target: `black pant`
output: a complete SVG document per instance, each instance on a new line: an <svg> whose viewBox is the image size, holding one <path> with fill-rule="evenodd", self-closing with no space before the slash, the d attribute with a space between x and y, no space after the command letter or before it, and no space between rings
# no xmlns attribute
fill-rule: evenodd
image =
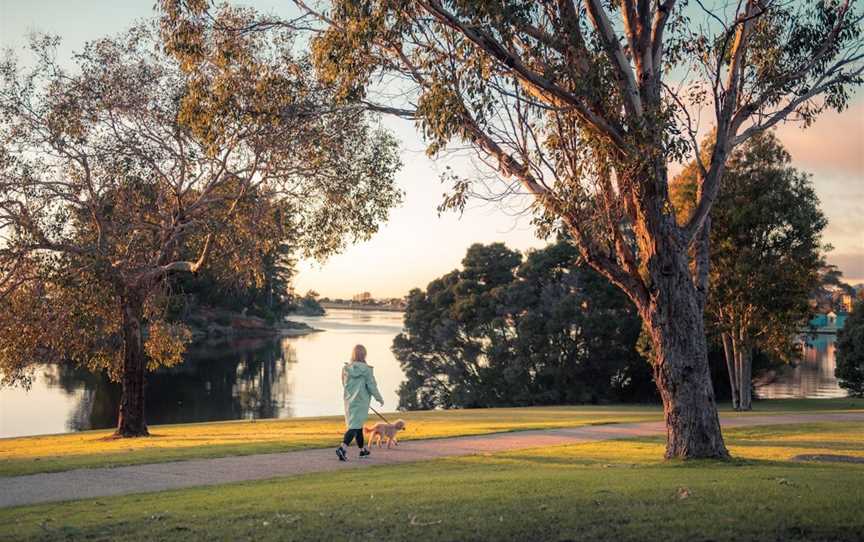
<svg viewBox="0 0 864 542"><path fill-rule="evenodd" d="M351 442L356 439L357 444L359 448L364 448L364 439L363 428L357 429L348 429L344 435L343 442L346 446L350 446Z"/></svg>

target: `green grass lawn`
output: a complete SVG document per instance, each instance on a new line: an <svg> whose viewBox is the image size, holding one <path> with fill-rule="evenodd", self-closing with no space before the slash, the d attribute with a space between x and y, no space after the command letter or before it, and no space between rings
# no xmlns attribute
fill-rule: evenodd
<svg viewBox="0 0 864 542"><path fill-rule="evenodd" d="M152 437L136 439L110 439L111 431L92 431L50 436L0 439L0 476L7 476L67 470L75 468L128 465L200 458L275 452L329 446L339 441L344 430L343 417L295 419L151 426ZM403 417L408 423L408 430L401 436L404 440L547 428L574 427L583 425L662 420L662 411L658 405L613 405L605 406L543 407L415 412L388 414L388 418ZM813 400L765 401L756 403L753 414L773 414L808 411L840 411L864 409L864 400L844 399L840 400ZM724 405L724 415L750 415L733 413Z"/></svg>
<svg viewBox="0 0 864 542"><path fill-rule="evenodd" d="M197 540L210 539L233 540L522 540L862 540L864 533L864 464L808 463L790 461L795 455L827 453L864 457L864 422L732 428L725 432L735 461L662 462L663 445L660 439L611 441L311 475L261 482L0 510L0 525L7 540Z"/></svg>

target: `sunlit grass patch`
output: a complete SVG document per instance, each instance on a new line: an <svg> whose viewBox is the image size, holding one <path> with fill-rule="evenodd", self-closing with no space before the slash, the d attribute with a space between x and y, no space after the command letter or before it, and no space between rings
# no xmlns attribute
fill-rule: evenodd
<svg viewBox="0 0 864 542"><path fill-rule="evenodd" d="M190 459L277 452L329 446L338 441L344 431L344 422L341 416L276 420L240 421L151 426L152 437L135 439L109 439L112 431L107 430L22 438L0 439L0 476L67 470L75 468L128 465ZM584 406L538 407L389 413L388 418L403 417L408 423L408 429L400 438L407 440L485 434L497 432L574 427L588 425L662 420L662 411L658 405ZM851 399L835 400L786 400L757 402L755 414L780 414L788 412L803 412L808 404L812 411L839 411L864 409L864 401ZM750 416L750 413L733 413L724 407L723 416Z"/></svg>
<svg viewBox="0 0 864 542"><path fill-rule="evenodd" d="M671 540L860 540L862 528L861 504L864 500L864 465L792 463L774 456L777 447L757 445L761 434L769 441L779 439L792 444L790 448L815 453L864 445L862 423L829 423L795 427L790 425L729 430L726 438L738 458L731 462L703 461L663 462L661 439L608 441L304 476L261 482L0 510L0 519L10 540L84 538L124 540L201 540L205 539L296 540L372 539L389 540Z"/></svg>
<svg viewBox="0 0 864 542"><path fill-rule="evenodd" d="M82 467L111 466L159 462L187 459L268 453L327 446L337 443L344 432L344 419L340 416L329 417L151 426L151 437L131 439L110 439L110 430L0 440L0 476L64 470ZM435 438L535 429L576 427L584 425L659 420L663 416L658 406L628 406L547 407L487 409L394 413L386 414L390 418L402 417L408 422L407 431L399 437L405 440Z"/></svg>

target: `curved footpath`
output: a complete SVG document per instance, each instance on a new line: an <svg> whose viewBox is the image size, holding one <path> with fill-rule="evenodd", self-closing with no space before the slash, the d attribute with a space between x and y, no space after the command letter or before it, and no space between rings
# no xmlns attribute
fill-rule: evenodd
<svg viewBox="0 0 864 542"><path fill-rule="evenodd" d="M62 472L0 478L0 508L41 503L159 491L265 479L310 473L421 461L435 459L615 439L663 435L665 428L662 422L599 425L572 428L524 431L438 439L405 441L392 450L374 449L371 459L357 460L355 448L350 453L350 461L344 464L336 459L333 448L150 464L110 468L80 469ZM772 415L748 415L722 419L722 426L729 427L844 421L864 421L864 412Z"/></svg>

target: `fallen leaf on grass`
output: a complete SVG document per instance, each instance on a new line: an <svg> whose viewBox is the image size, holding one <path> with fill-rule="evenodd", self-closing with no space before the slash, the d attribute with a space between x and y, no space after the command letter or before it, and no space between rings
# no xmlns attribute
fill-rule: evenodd
<svg viewBox="0 0 864 542"><path fill-rule="evenodd" d="M686 499L690 497L691 495L689 488L683 487L679 487L677 491L677 498L680 499Z"/></svg>
<svg viewBox="0 0 864 542"><path fill-rule="evenodd" d="M440 520L428 522L418 522L415 514L410 517L410 525L415 526L429 526L443 523L443 520Z"/></svg>

